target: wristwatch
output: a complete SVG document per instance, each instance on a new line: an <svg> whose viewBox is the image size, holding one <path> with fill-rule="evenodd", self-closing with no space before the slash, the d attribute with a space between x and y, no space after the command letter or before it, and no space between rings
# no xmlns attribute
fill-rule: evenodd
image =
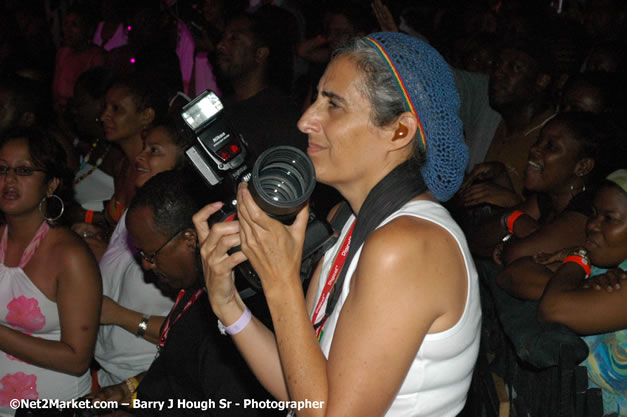
<svg viewBox="0 0 627 417"><path fill-rule="evenodd" d="M586 274L587 279L591 274L591 264L586 249L580 248L570 253L562 262L563 264L571 262L576 263L581 266L584 270Z"/></svg>

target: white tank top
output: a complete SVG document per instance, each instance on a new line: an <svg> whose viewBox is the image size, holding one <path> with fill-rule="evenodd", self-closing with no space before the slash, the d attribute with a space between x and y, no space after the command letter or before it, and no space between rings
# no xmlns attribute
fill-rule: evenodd
<svg viewBox="0 0 627 417"><path fill-rule="evenodd" d="M442 332L426 335L402 385L385 416L390 417L410 416L415 417L432 416L437 417L456 416L464 406L479 348L481 321L481 314L477 273L463 233L445 208L433 201L420 200L409 202L382 222L381 226L400 216L413 216L435 223L443 228L454 237L462 253L467 273L468 289L464 311L460 320L452 327ZM363 245L356 253L349 266L338 303L326 323L320 344L323 352L327 358L331 347L334 333L343 305L349 294L351 278L357 266ZM341 235L336 244L325 254L316 300L320 297L324 285L336 253L353 223L354 217L352 215L343 228ZM325 310L323 306L316 322L321 318Z"/></svg>

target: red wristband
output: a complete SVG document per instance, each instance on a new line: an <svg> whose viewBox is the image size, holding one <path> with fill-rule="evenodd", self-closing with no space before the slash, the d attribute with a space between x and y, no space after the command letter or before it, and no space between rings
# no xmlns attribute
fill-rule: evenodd
<svg viewBox="0 0 627 417"><path fill-rule="evenodd" d="M92 210L87 210L85 214L85 218L84 219L85 223L90 224L92 224L94 213L94 211Z"/></svg>
<svg viewBox="0 0 627 417"><path fill-rule="evenodd" d="M325 41L324 37L321 35L319 35L315 38L318 44L318 45L322 45Z"/></svg>
<svg viewBox="0 0 627 417"><path fill-rule="evenodd" d="M562 262L563 264L572 262L577 264L583 268L586 274L586 278L588 278L591 274L591 268L588 260L582 256L576 255L568 255Z"/></svg>
<svg viewBox="0 0 627 417"><path fill-rule="evenodd" d="M525 214L524 212L520 210L516 210L507 217L506 226L509 233L514 233L513 230L514 224L519 217Z"/></svg>

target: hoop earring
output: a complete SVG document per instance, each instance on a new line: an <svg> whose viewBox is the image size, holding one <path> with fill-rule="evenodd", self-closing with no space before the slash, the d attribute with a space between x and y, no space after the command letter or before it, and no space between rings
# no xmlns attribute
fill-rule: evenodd
<svg viewBox="0 0 627 417"><path fill-rule="evenodd" d="M47 222L52 223L58 220L63 215L64 211L64 203L62 199L58 196L54 194L50 195L52 196L47 196L43 197L39 204L39 210L42 215ZM53 218L46 217L46 214L42 208L43 203L50 198L54 198L58 199L61 205L60 213L55 217Z"/></svg>

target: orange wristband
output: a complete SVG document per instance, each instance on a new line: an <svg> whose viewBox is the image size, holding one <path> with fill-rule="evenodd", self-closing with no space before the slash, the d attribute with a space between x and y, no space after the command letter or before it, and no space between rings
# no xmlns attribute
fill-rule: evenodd
<svg viewBox="0 0 627 417"><path fill-rule="evenodd" d="M514 233L513 230L514 224L519 217L525 214L522 210L517 210L508 216L506 223L506 226L509 233Z"/></svg>
<svg viewBox="0 0 627 417"><path fill-rule="evenodd" d="M591 274L591 268L588 260L582 256L578 255L570 255L565 258L562 262L563 264L572 262L577 264L583 268L586 274L586 278L588 278Z"/></svg>
<svg viewBox="0 0 627 417"><path fill-rule="evenodd" d="M92 210L87 210L85 214L85 218L84 219L85 223L90 224L92 224L94 213L94 211Z"/></svg>

